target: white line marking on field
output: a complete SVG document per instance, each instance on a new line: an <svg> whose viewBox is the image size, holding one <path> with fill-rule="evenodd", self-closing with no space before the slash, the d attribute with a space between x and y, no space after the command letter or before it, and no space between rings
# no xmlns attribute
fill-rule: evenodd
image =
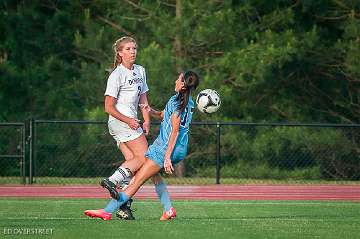
<svg viewBox="0 0 360 239"><path fill-rule="evenodd" d="M360 206L359 202L342 202L325 201L311 202L301 201L297 202L291 201L292 202L286 201L287 202L282 201L274 202L261 202L257 201L253 202L229 201L178 201L173 202L176 204L204 204L209 205L207 204L218 205L220 204L225 205L223 204L230 205L302 205L300 206L309 205L322 205L333 206L346 205L351 206L358 205ZM139 204L160 203L156 201L150 202L152 201L134 201L134 203Z"/></svg>
<svg viewBox="0 0 360 239"><path fill-rule="evenodd" d="M52 217L27 217L29 218L23 217L14 217L12 218L8 218L5 220L91 220L91 218L85 218L87 217L81 218L70 218L58 217L60 218Z"/></svg>
<svg viewBox="0 0 360 239"><path fill-rule="evenodd" d="M176 220L180 221L195 220L217 221L254 221L265 220L286 221L338 221L341 219L337 218L333 219L327 218L284 218L270 217L248 218L207 218L203 217L205 218L180 218ZM7 218L4 220L99 220L103 221L102 219L98 218L58 218L52 217L46 218L34 217L30 217L28 218ZM352 219L345 220L348 221L359 222L360 220L360 219L350 218ZM145 218L140 221L152 220L151 218L147 219ZM120 220L114 219L116 220L111 220L114 221L122 221Z"/></svg>

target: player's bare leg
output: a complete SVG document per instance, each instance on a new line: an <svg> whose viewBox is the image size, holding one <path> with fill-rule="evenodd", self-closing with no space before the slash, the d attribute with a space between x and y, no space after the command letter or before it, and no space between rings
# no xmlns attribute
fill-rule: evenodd
<svg viewBox="0 0 360 239"><path fill-rule="evenodd" d="M124 192L128 197L133 197L133 196L146 181L153 176L160 172L160 166L158 165L153 161L149 159L146 159L145 163L143 165L136 174L135 177L134 181L128 186Z"/></svg>
<svg viewBox="0 0 360 239"><path fill-rule="evenodd" d="M145 155L147 148L147 143L146 139L143 134L139 137L131 141L124 143L119 143L119 148L124 156L126 161L117 169L113 175L108 178L103 179L100 185L108 190L112 198L118 199L119 195L116 186L119 185L121 189L125 189L129 184L132 178L134 173L141 167L145 160ZM133 220L135 219L132 213L131 207L132 199L125 204L120 207L116 214L116 216L122 219L129 220Z"/></svg>
<svg viewBox="0 0 360 239"><path fill-rule="evenodd" d="M121 183L132 177L134 173L139 169L145 160L145 153L147 149L147 142L143 133L141 136L133 140L124 143L124 145L120 144L120 149L124 150L125 154L129 159L124 162L114 173L113 175L107 178L101 180L100 185L108 190L112 198L117 200L119 196L116 189L116 185L121 185ZM131 158L131 154L133 155Z"/></svg>
<svg viewBox="0 0 360 239"><path fill-rule="evenodd" d="M117 210L116 215L119 219L128 220L135 220L135 218L132 212L131 206L133 201L131 198L128 202L123 205ZM130 162L130 160L134 160L134 157L132 151L127 147L125 143L120 143L119 148L125 158L126 162L121 165L125 165L129 167L133 167L131 166L124 164ZM120 186L120 189L125 190L130 183L133 177L128 177L128 178L124 180ZM137 167L136 164L134 167Z"/></svg>

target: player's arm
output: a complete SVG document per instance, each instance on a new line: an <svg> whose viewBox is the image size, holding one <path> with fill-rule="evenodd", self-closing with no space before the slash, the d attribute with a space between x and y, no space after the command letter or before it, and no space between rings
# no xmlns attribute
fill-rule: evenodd
<svg viewBox="0 0 360 239"><path fill-rule="evenodd" d="M165 173L172 174L174 170L173 166L171 162L171 155L174 149L177 139L179 132L181 118L179 113L178 115L178 112L174 112L171 117L172 128L169 139L168 146L168 147L165 153L164 164Z"/></svg>
<svg viewBox="0 0 360 239"><path fill-rule="evenodd" d="M139 104L139 106L140 106L142 110L144 110L148 111L151 116L155 118L162 119L163 119L163 111L159 111L154 109L147 104Z"/></svg>
<svg viewBox="0 0 360 239"><path fill-rule="evenodd" d="M152 108L151 107L150 114L154 117L162 120L163 118L163 111L158 111Z"/></svg>
<svg viewBox="0 0 360 239"><path fill-rule="evenodd" d="M144 108L140 106L144 121L143 124L143 128L145 135L147 135L149 134L150 126L150 112ZM146 92L142 94L141 93L139 100L139 105L148 105L147 93Z"/></svg>
<svg viewBox="0 0 360 239"><path fill-rule="evenodd" d="M128 124L130 128L134 129L134 130L138 128L140 126L138 121L136 119L128 117L122 114L117 110L115 106L116 102L117 99L111 96L107 95L105 97L105 112L117 119Z"/></svg>

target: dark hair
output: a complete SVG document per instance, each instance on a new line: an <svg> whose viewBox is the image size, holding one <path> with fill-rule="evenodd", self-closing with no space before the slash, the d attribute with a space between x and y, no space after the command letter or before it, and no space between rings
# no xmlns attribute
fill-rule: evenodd
<svg viewBox="0 0 360 239"><path fill-rule="evenodd" d="M189 100L189 96L191 95L192 91L196 89L199 83L199 76L193 71L190 70L188 71L183 72L183 77L185 85L185 89L179 92L176 98L177 101L179 102L178 109L180 113L184 110L187 105Z"/></svg>

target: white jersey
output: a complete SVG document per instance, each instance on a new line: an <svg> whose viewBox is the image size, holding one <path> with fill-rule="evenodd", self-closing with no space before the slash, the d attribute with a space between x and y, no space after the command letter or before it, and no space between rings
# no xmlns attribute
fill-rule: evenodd
<svg viewBox="0 0 360 239"><path fill-rule="evenodd" d="M130 70L122 65L117 66L116 68L110 75L107 82L107 87L105 93L105 95L111 96L117 99L115 107L122 114L128 117L133 118L137 118L137 112L140 95L148 91L148 87L146 81L146 75L145 70L142 66L134 64L132 70ZM115 119L113 116L109 115L109 122Z"/></svg>

